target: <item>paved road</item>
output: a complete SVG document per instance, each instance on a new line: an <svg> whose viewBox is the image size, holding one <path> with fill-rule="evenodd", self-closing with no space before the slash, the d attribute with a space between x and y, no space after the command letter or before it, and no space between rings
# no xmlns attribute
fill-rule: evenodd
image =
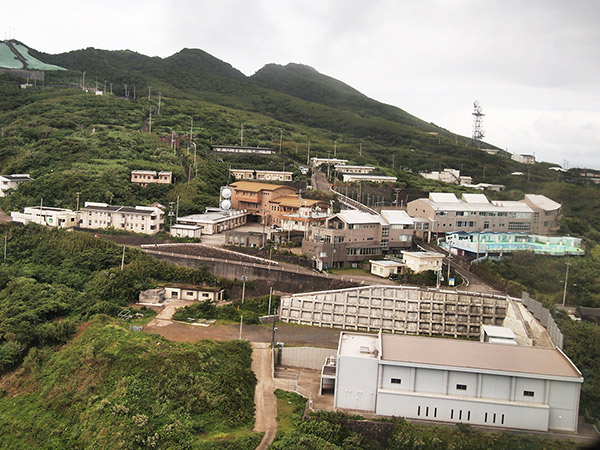
<svg viewBox="0 0 600 450"><path fill-rule="evenodd" d="M257 449L258 450L266 450L273 441L277 431L277 405L276 398L274 394L274 383L272 373L272 363L271 352L269 343L252 342L252 369L256 375L257 379L257 384L255 390L255 425L253 431L265 433Z"/></svg>

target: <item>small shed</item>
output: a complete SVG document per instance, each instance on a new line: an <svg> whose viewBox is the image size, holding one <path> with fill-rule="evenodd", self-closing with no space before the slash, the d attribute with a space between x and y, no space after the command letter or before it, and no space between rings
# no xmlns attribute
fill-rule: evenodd
<svg viewBox="0 0 600 450"><path fill-rule="evenodd" d="M171 236L176 237L200 238L202 234L202 226L198 225L184 224L175 224L171 226L171 230L170 232Z"/></svg>
<svg viewBox="0 0 600 450"><path fill-rule="evenodd" d="M150 289L143 291L139 292L139 298L138 303L143 304L160 304L164 302L165 298L165 288L153 288L155 289Z"/></svg>
<svg viewBox="0 0 600 450"><path fill-rule="evenodd" d="M399 268L403 266L403 264L399 262L390 260L370 260L371 268L371 273L381 277L386 278L392 275L397 275Z"/></svg>

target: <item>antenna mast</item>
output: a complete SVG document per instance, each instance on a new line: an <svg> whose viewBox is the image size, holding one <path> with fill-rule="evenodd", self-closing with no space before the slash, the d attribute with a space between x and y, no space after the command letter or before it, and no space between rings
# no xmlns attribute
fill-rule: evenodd
<svg viewBox="0 0 600 450"><path fill-rule="evenodd" d="M482 108L480 105L478 100L476 100L473 105L474 107L472 115L473 115L473 128L472 139L475 143L478 149L482 148L481 147L481 141L485 135L485 132L482 126L483 118L486 115L482 112Z"/></svg>

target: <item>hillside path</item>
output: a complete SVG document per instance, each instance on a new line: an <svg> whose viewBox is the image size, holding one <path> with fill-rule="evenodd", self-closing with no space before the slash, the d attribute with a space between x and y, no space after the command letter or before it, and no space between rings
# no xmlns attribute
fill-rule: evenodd
<svg viewBox="0 0 600 450"><path fill-rule="evenodd" d="M252 362L251 366L257 378L257 384L255 390L255 425L253 431L265 433L257 449L258 450L266 450L273 441L277 431L277 404L274 392L271 351L269 343L252 342Z"/></svg>

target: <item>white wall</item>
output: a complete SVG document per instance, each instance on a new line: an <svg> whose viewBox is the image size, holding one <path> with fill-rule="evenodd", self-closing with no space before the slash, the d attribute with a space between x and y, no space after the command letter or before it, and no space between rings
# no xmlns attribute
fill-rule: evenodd
<svg viewBox="0 0 600 450"><path fill-rule="evenodd" d="M579 404L578 403L580 387L580 383L575 383L556 381L549 381L549 391L548 402L551 408L549 422L549 428L559 430L575 430L577 426Z"/></svg>
<svg viewBox="0 0 600 450"><path fill-rule="evenodd" d="M505 376L483 374L480 391L480 397L486 398L510 401L511 387L511 377Z"/></svg>
<svg viewBox="0 0 600 450"><path fill-rule="evenodd" d="M417 393L387 390L379 390L376 414L388 416L399 416L408 418L450 422L457 422L500 427L547 431L549 408L544 405L513 405L480 400L464 400L448 397L422 396Z"/></svg>
<svg viewBox="0 0 600 450"><path fill-rule="evenodd" d="M284 366L298 367L310 369L321 370L327 357L336 356L337 351L332 349L309 347L284 347L278 349L278 353L280 356L279 363Z"/></svg>
<svg viewBox="0 0 600 450"><path fill-rule="evenodd" d="M339 356L337 362L337 368L334 407L348 409L368 411L374 412L375 408L377 393L378 371L378 360L373 358L343 356Z"/></svg>
<svg viewBox="0 0 600 450"><path fill-rule="evenodd" d="M444 391L444 371L418 368L416 371L415 386L415 392L437 393L442 394Z"/></svg>
<svg viewBox="0 0 600 450"><path fill-rule="evenodd" d="M387 365L383 365L380 369L382 372L380 387L385 388L391 388L397 390L406 390L411 391L413 387L412 384L412 371L415 370L408 367L404 367ZM401 379L401 384L391 383L391 378Z"/></svg>
<svg viewBox="0 0 600 450"><path fill-rule="evenodd" d="M477 374L473 373L461 372L457 372L449 371L448 376L448 389L447 393L450 395L454 395L475 397L477 392ZM464 390L457 390L457 384L466 385L468 389Z"/></svg>

